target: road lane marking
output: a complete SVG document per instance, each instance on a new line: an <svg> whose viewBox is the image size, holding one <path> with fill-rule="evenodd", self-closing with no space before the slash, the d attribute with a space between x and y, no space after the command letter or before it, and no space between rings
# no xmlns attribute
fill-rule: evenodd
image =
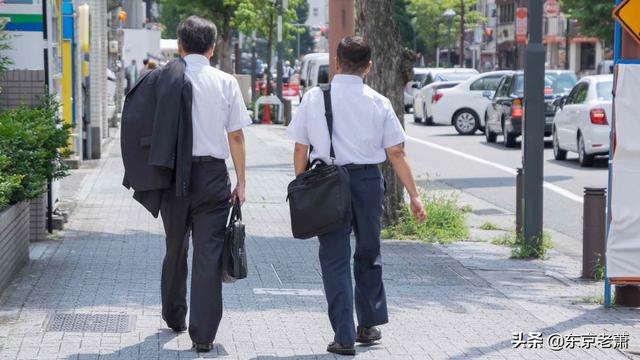
<svg viewBox="0 0 640 360"><path fill-rule="evenodd" d="M431 142L413 137L409 136L407 138L410 140L430 147L442 151L479 163L489 166L512 175L517 175L517 170L513 168L496 163L447 147ZM556 185L545 181L543 181L543 187L558 194L559 195L582 204L584 200L582 197Z"/></svg>

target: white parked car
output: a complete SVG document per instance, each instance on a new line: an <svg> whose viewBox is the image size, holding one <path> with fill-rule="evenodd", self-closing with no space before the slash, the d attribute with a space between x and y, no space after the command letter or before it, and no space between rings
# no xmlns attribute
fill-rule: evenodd
<svg viewBox="0 0 640 360"><path fill-rule="evenodd" d="M423 105L413 109L414 122L421 122L424 120L425 124L432 126L433 122L431 106L433 102L437 102L440 96L438 92L439 90L444 89L451 88L460 84L460 81L445 81L443 82L438 82L432 83L423 88L416 96L416 104L421 104Z"/></svg>
<svg viewBox="0 0 640 360"><path fill-rule="evenodd" d="M463 81L479 73L476 69L454 68L432 68L434 69L429 69L420 87L420 90L415 94L413 103L414 113L414 121L419 122L423 120L429 125L433 124L430 112L425 113L425 109L429 112L429 105L432 100L434 88L428 86L434 83L441 82L456 82ZM415 114L417 108L420 113L417 117Z"/></svg>
<svg viewBox="0 0 640 360"><path fill-rule="evenodd" d="M478 129L483 130L485 125L485 116L492 97L502 77L510 72L508 71L493 71L474 76L464 81L460 84L452 88L439 91L439 96L438 101L432 104L433 122L436 124L453 125L457 132L462 135L473 135Z"/></svg>
<svg viewBox="0 0 640 360"><path fill-rule="evenodd" d="M592 166L596 155L608 155L610 140L610 123L612 108L613 75L606 75L588 76L583 78L574 86L569 95L556 100L556 104L559 108L554 118L552 131L554 156L556 160L565 160L569 151L578 153L580 165L584 167Z"/></svg>
<svg viewBox="0 0 640 360"><path fill-rule="evenodd" d="M326 83L328 80L329 53L310 53L303 57L300 73L299 94L300 99L301 99L306 89L308 89L318 85L320 79Z"/></svg>
<svg viewBox="0 0 640 360"><path fill-rule="evenodd" d="M413 68L414 78L407 83L405 87L404 94L404 101L405 111L408 113L413 106L413 100L415 95L420 89L422 83L431 69L429 68Z"/></svg>

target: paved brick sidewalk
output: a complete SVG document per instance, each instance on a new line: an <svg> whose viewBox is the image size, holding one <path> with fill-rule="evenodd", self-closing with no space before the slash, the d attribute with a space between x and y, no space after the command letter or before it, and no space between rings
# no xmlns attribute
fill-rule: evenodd
<svg viewBox="0 0 640 360"><path fill-rule="evenodd" d="M164 326L160 314L159 279L164 244L161 223L131 199L131 194L121 186L122 168L116 141L102 160L89 169L81 170L65 187L77 202L62 240L39 244L32 251L32 261L0 299L0 359L197 359L187 334L176 335ZM546 334L592 331L596 333L630 331L632 344L638 339L637 311L611 310L570 304L583 287L547 278L538 263L504 261L502 250L475 243L463 243L446 247L409 242L387 241L383 246L386 285L389 298L391 323L384 327L384 339L380 345L358 348L358 359L526 359L587 358L606 359L627 358L623 353L609 349L552 351L547 349L512 349L511 341L513 332L542 331ZM244 213L248 227L249 279L225 287L225 312L214 352L205 356L235 359L333 359L324 350L331 337L317 259L317 241L291 240L285 198L286 183L292 178L291 145L284 137L282 127L253 126L247 131L249 198ZM514 269L529 268L513 277Z"/></svg>

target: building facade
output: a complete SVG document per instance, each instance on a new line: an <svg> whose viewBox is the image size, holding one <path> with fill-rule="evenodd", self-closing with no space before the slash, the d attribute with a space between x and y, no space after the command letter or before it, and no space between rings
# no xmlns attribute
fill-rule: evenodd
<svg viewBox="0 0 640 360"><path fill-rule="evenodd" d="M546 50L545 67L552 69L570 69L581 75L595 73L597 66L604 58L604 50L601 42L597 38L581 36L578 23L568 19L562 11L559 0L545 0L544 5L543 32L543 40ZM529 0L479 0L480 9L484 9L484 15L489 19L489 24L495 18L495 28L492 40L496 41L495 48L495 63L497 68L504 69L520 69L524 67L525 43L516 41L516 14L519 8L527 8ZM483 57L490 57L490 53L483 53ZM496 6L490 6L493 1Z"/></svg>

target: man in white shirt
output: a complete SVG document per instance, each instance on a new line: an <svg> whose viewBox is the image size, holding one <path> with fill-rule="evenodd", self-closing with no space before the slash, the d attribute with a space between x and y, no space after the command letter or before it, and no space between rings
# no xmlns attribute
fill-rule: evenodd
<svg viewBox="0 0 640 360"><path fill-rule="evenodd" d="M414 217L421 223L426 217L403 146L406 136L389 100L363 83L363 79L371 68L371 49L361 37L347 37L341 40L337 50L337 70L330 87L333 118L333 145L335 152L335 164L346 166L350 175L353 216L352 225L340 230L319 236L319 254L330 321L335 334L334 341L328 345L327 351L342 355L355 355L354 342L368 344L381 340L382 334L378 326L388 322L386 298L382 277L380 246L381 219L384 196L384 181L378 165L388 158L400 180L410 195L410 204ZM305 93L299 108L287 131L288 136L295 141L294 162L296 176L307 168L309 146L312 145L311 160L322 159L326 164L331 164L329 133L325 116L323 90L317 87ZM356 331L353 317L354 293L351 279L350 260L351 251L350 235L353 230L356 238L356 247L354 257L355 302L358 324Z"/></svg>
<svg viewBox="0 0 640 360"><path fill-rule="evenodd" d="M186 64L185 74L191 83L193 92L192 113L193 139L190 190L186 197L177 197L175 189L170 189L164 194L161 212L166 234L166 254L163 264L161 289L163 318L171 328L177 331L185 331L187 307L186 300L188 242L190 233L193 240L193 253L189 329L189 334L197 351L210 351L222 316L222 300L221 257L230 201L245 201L245 154L243 128L251 123L239 86L234 77L210 66L209 60L213 53L216 36L216 26L207 20L192 16L181 23L177 29L179 53ZM225 161L231 155L233 160L237 181L235 190L231 191L230 180Z"/></svg>

